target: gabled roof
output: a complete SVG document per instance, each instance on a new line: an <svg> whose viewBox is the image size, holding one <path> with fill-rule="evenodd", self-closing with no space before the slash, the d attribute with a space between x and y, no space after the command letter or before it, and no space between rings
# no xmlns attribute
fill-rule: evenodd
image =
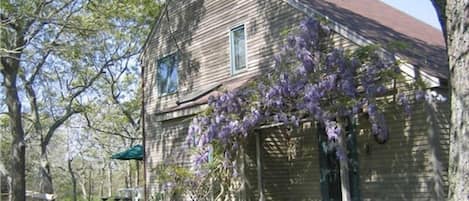
<svg viewBox="0 0 469 201"><path fill-rule="evenodd" d="M359 45L374 44L379 44L387 51L393 51L386 46L396 44L404 44L405 48L395 50L399 58L407 60L411 64L418 70L437 78L447 80L449 76L448 63L444 38L442 32L378 0L282 0L287 2L293 7L303 12L310 17L314 17L318 15L325 17L331 22L331 28L336 32ZM204 88L187 95L180 98L176 106L158 112L158 115L164 115L172 112L186 109L206 104L209 96L221 94L225 90L234 90L243 86L256 75L249 76L236 78Z"/></svg>
<svg viewBox="0 0 469 201"><path fill-rule="evenodd" d="M368 41L383 46L399 43L404 44L405 48L396 50L399 57L406 60L420 70L432 76L440 78L447 79L449 74L445 43L442 32L378 0L286 0L292 6L310 15L318 14L327 18L337 26L344 27L349 31L364 38Z"/></svg>

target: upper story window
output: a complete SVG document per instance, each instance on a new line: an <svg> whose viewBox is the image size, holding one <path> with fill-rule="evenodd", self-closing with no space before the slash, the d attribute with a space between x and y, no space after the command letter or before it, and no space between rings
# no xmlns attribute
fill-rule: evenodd
<svg viewBox="0 0 469 201"><path fill-rule="evenodd" d="M231 60L231 69L233 74L234 74L246 68L246 37L244 24L231 30L230 34L230 38Z"/></svg>
<svg viewBox="0 0 469 201"><path fill-rule="evenodd" d="M174 93L177 91L178 87L178 63L176 54L173 54L158 60L157 67L157 82L159 94L160 96L163 95Z"/></svg>

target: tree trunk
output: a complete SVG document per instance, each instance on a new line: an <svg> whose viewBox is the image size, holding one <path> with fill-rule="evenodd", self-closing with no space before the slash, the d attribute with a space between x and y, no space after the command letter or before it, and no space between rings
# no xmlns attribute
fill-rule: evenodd
<svg viewBox="0 0 469 201"><path fill-rule="evenodd" d="M8 193L8 201L13 201L13 192L12 179L11 177L7 177Z"/></svg>
<svg viewBox="0 0 469 201"><path fill-rule="evenodd" d="M41 143L41 155L40 159L41 161L39 169L40 175L40 192L43 193L47 193L52 194L54 193L52 179L50 169L50 167L47 154L47 144Z"/></svg>
<svg viewBox="0 0 469 201"><path fill-rule="evenodd" d="M18 96L17 83L16 83L19 64L19 59L9 59L13 62L9 63L3 57L2 60L3 69L1 71L4 77L4 82L3 86L5 87L6 95L6 102L8 107L10 131L13 137L13 141L11 147L11 154L12 158L11 163L12 193L12 199L16 201L24 201L26 192L25 183L25 151L24 132L22 122L21 107L21 103ZM15 58L21 58L19 56Z"/></svg>
<svg viewBox="0 0 469 201"><path fill-rule="evenodd" d="M113 188L112 187L112 171L111 162L109 162L108 166L109 170L108 175L109 173L108 178L108 184L109 186L108 197L111 197L112 195Z"/></svg>
<svg viewBox="0 0 469 201"><path fill-rule="evenodd" d="M3 167L3 165L1 161L0 162L0 201L4 200L3 199L4 193L3 195L4 191L3 192L4 188L4 182L3 184L4 180L3 182L4 173L3 175L4 172L2 171ZM1 142L0 144L0 154L1 154ZM1 155L0 155L0 159L1 159Z"/></svg>
<svg viewBox="0 0 469 201"><path fill-rule="evenodd" d="M88 183L88 201L92 201L92 169L89 170Z"/></svg>
<svg viewBox="0 0 469 201"><path fill-rule="evenodd" d="M126 188L131 188L133 184L131 183L133 183L132 180L132 173L131 162L129 161L127 161L127 181L129 182L126 182Z"/></svg>
<svg viewBox="0 0 469 201"><path fill-rule="evenodd" d="M72 161L70 158L68 161L68 170L70 174L71 178L72 186L73 197L73 201L77 201L77 184L75 175L72 168Z"/></svg>
<svg viewBox="0 0 469 201"><path fill-rule="evenodd" d="M2 179L9 173L6 173L6 169L4 163L5 158L4 160L2 153L2 144L4 143L0 143L0 201L4 200L3 199L4 193L6 189L5 181ZM7 133L6 129L5 128L1 129L2 134L3 133Z"/></svg>
<svg viewBox="0 0 469 201"><path fill-rule="evenodd" d="M438 17L443 29L447 31L445 35L448 53L449 63L451 91L451 115L450 138L449 169L448 175L449 179L449 187L448 200L453 201L469 201L469 195L469 129L468 125L469 119L469 112L467 108L469 108L469 82L468 78L469 74L469 43L469 35L468 30L469 24L468 20L469 16L469 0L455 0L451 1L443 0L431 0L438 14Z"/></svg>
<svg viewBox="0 0 469 201"><path fill-rule="evenodd" d="M49 142L48 137L43 135L43 129L40 117L39 111L40 109L37 102L37 98L35 90L34 90L32 81L27 81L24 85L25 90L30 104L31 113L33 116L33 121L34 129L37 135L40 136L41 148L40 165L39 169L40 181L40 192L45 193L52 194L53 190L52 179L50 173L50 167L47 155L47 147ZM26 78L23 79L26 80Z"/></svg>
<svg viewBox="0 0 469 201"><path fill-rule="evenodd" d="M454 1L447 1L446 7L448 36L447 40L450 71L451 83L451 111L450 146L449 169L449 192L448 196L449 200L458 201L469 201L469 54L469 0L456 0Z"/></svg>
<svg viewBox="0 0 469 201"><path fill-rule="evenodd" d="M83 176L79 183L80 183L80 185L82 193L82 198L83 200L87 200L87 196L88 198L87 194L88 194L86 189L86 185L85 178L86 178L84 174L85 174L87 173L83 172Z"/></svg>
<svg viewBox="0 0 469 201"><path fill-rule="evenodd" d="M101 198L104 197L105 180L106 164L104 164L100 171L100 179L101 177L100 184L100 196Z"/></svg>

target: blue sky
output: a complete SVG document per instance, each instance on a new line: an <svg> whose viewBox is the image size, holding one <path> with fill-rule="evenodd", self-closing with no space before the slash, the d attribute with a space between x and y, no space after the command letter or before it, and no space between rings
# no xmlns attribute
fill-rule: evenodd
<svg viewBox="0 0 469 201"><path fill-rule="evenodd" d="M408 14L413 16L418 19L427 23L441 30L439 22L433 6L430 0L380 0Z"/></svg>

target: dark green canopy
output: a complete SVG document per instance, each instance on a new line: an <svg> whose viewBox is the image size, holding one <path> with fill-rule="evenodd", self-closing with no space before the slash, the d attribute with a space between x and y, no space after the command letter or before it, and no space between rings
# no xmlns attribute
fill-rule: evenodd
<svg viewBox="0 0 469 201"><path fill-rule="evenodd" d="M112 155L111 157L112 159L127 160L143 160L143 146L141 145L136 145L122 152L117 153Z"/></svg>

